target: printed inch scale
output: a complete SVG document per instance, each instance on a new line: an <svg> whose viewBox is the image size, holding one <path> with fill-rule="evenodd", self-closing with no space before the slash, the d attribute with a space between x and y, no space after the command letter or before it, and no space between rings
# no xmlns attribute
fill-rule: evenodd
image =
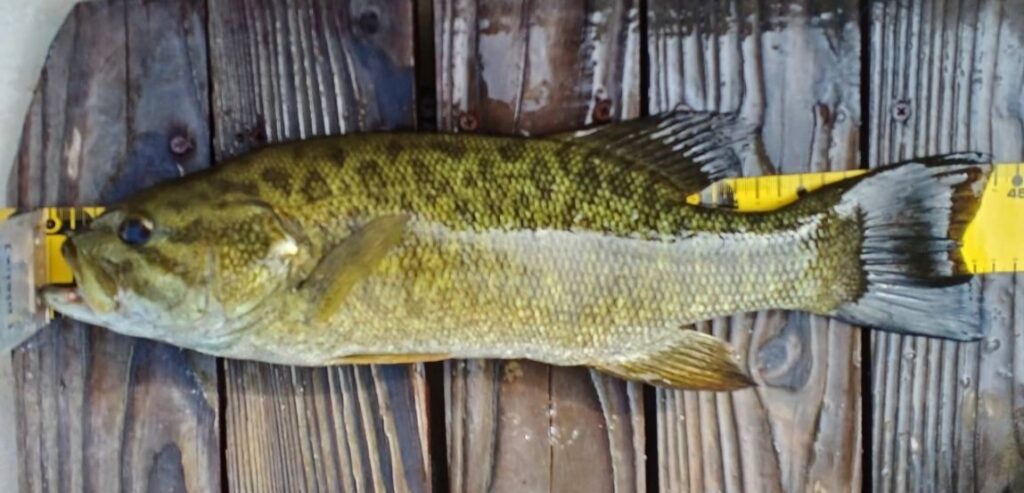
<svg viewBox="0 0 1024 493"><path fill-rule="evenodd" d="M1018 261L1024 261L1024 223L1019 219L1024 217L1024 163L1003 163L995 165L986 185L978 212L965 231L961 247L961 254L969 271L974 274L983 274L1019 271ZM772 210L793 202L802 194L832 183L863 174L866 170L778 175L729 179L714 184L699 194L688 197L688 203L733 208L739 211L751 212Z"/></svg>
<svg viewBox="0 0 1024 493"><path fill-rule="evenodd" d="M92 220L103 212L103 207L47 207L40 210L38 227L42 232L44 258L35 260L42 275L37 284L43 285L50 284L67 284L73 282L73 275L60 250L68 234L87 225ZM6 220L15 214L16 210L12 208L2 208L0 212L0 220Z"/></svg>
<svg viewBox="0 0 1024 493"><path fill-rule="evenodd" d="M966 230L961 252L971 272L977 274L1018 271L1018 260L1024 260L1024 224L1016 218L1024 218L1024 179L1021 175L1023 163L996 164L987 184L978 213ZM700 193L688 197L687 203L730 208L743 212L769 211L793 202L802 194L832 183L863 174L864 170L761 176L729 179L717 182ZM73 282L72 273L59 251L68 234L86 225L104 210L100 207L49 207L42 209L40 226L45 240L43 259L39 259L41 279L36 284L64 284ZM10 218L16 210L0 208L0 221Z"/></svg>

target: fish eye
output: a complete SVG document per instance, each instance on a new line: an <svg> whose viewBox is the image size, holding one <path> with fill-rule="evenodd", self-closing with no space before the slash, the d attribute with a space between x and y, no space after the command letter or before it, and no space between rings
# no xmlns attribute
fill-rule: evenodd
<svg viewBox="0 0 1024 493"><path fill-rule="evenodd" d="M118 234L121 240L126 244L133 246L140 246L145 244L149 239L152 233L153 225L151 221L147 219L139 217L128 217L119 225Z"/></svg>

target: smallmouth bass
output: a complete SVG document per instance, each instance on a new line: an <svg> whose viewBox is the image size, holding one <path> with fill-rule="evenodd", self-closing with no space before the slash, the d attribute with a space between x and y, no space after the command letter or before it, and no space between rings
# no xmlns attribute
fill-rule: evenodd
<svg viewBox="0 0 1024 493"><path fill-rule="evenodd" d="M817 190L774 212L746 213L688 205L685 197L739 171L739 155L757 131L733 114L675 112L540 138L437 134L351 134L271 146L198 173L151 188L113 206L65 243L64 252L78 285L46 287L43 299L60 314L129 335L154 339L217 356L303 366L430 361L452 358L524 358L557 365L586 365L624 378L677 388L731 391L753 383L728 343L686 327L695 322L736 313L767 309L799 310L886 330L963 340L980 338L979 288L959 259L958 242L977 207L990 167L986 156L962 153L902 162Z"/></svg>

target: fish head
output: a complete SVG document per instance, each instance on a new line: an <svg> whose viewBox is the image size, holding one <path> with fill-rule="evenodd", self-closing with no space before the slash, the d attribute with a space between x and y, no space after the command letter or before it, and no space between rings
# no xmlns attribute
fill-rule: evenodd
<svg viewBox="0 0 1024 493"><path fill-rule="evenodd" d="M259 308L271 305L282 292L295 285L297 272L308 262L308 245L298 226L252 195L235 193L199 193L186 187L156 191L114 206L67 239L61 250L75 276L76 286L48 286L42 296L51 309L68 317L128 335L152 338L200 350L239 330L259 317Z"/></svg>

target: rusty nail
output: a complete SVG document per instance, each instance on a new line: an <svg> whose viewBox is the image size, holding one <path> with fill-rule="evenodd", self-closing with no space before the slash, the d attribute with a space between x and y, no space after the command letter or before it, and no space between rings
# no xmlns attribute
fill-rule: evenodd
<svg viewBox="0 0 1024 493"><path fill-rule="evenodd" d="M184 155L192 149L192 145L191 141L187 136L181 135L174 135L170 141L170 149L173 154L180 156Z"/></svg>
<svg viewBox="0 0 1024 493"><path fill-rule="evenodd" d="M612 107L611 101L607 99L598 100L593 110L592 116L595 122L602 123L609 121L611 119Z"/></svg>
<svg viewBox="0 0 1024 493"><path fill-rule="evenodd" d="M459 118L458 123L461 130L472 132L478 127L478 122L475 116L469 113L462 113Z"/></svg>
<svg viewBox="0 0 1024 493"><path fill-rule="evenodd" d="M379 30L379 17L377 13L371 10L367 10L359 15L357 22L359 30L366 34L371 35L375 33Z"/></svg>
<svg viewBox="0 0 1024 493"><path fill-rule="evenodd" d="M898 122L904 122L908 120L911 114L911 107L909 101L905 100L900 100L895 103L892 108L892 118Z"/></svg>

